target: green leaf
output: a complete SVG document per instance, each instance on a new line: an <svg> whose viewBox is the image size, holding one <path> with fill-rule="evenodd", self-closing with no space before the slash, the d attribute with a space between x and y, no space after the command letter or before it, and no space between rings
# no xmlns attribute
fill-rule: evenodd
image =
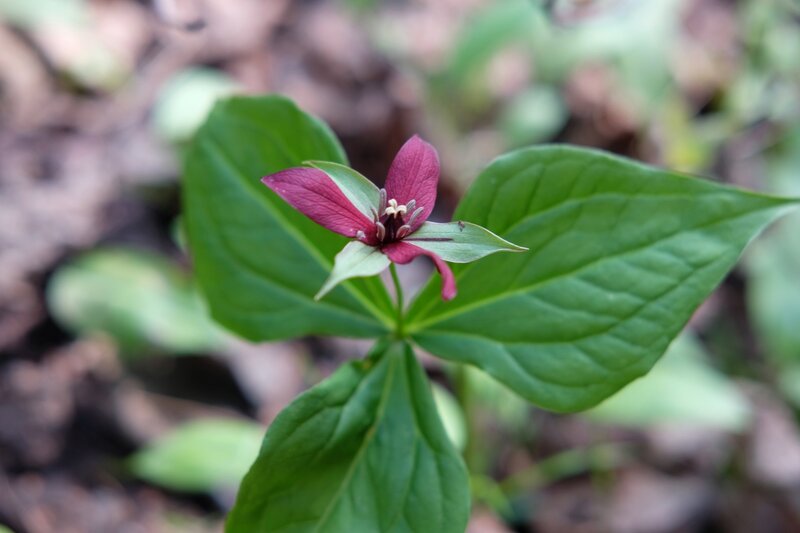
<svg viewBox="0 0 800 533"><path fill-rule="evenodd" d="M377 352L373 357L343 366L330 378L301 396L279 415L267 433L259 457L244 480L235 506L228 519L228 533L257 531L286 532L390 531L401 532L461 533L465 529L469 512L469 482L463 461L453 447L437 415L428 380L409 347L395 343L384 353Z"/></svg>
<svg viewBox="0 0 800 533"><path fill-rule="evenodd" d="M708 364L702 345L692 336L685 334L677 338L654 368L644 377L632 383L615 395L587 412L586 416L596 421L636 427L665 423L677 423L735 431L742 431L749 421L751 413L749 405L745 397L731 381Z"/></svg>
<svg viewBox="0 0 800 533"><path fill-rule="evenodd" d="M330 273L334 257L348 241L314 223L288 205L259 181L261 177L312 159L345 163L345 157L337 140L324 124L299 110L291 101L279 96L254 98L232 98L218 103L196 137L186 163L184 182L185 219L188 238L198 277L214 318L233 331L251 340L279 339L314 334L368 337L386 333L393 315L388 294L376 277L348 282L335 290L321 303L312 299Z"/></svg>
<svg viewBox="0 0 800 533"><path fill-rule="evenodd" d="M767 354L777 362L800 361L800 243L798 243L798 231L800 227L800 215L794 214L787 217L754 245L752 250L747 254L745 263L748 273L747 294L747 309L760 341L767 350Z"/></svg>
<svg viewBox="0 0 800 533"><path fill-rule="evenodd" d="M380 200L380 192L376 185L356 171L344 165L333 163L317 161L309 161L308 164L325 172L334 182L350 201L366 216L371 219L379 206Z"/></svg>
<svg viewBox="0 0 800 533"><path fill-rule="evenodd" d="M236 91L237 85L234 80L221 71L208 68L191 68L179 72L167 81L159 95L153 111L153 122L157 133L165 139L174 142L187 141L204 121L218 99L229 95Z"/></svg>
<svg viewBox="0 0 800 533"><path fill-rule="evenodd" d="M466 422L463 410L454 396L445 388L433 382L432 387L433 398L435 402L439 417L450 440L457 450L464 452L467 440L467 431Z"/></svg>
<svg viewBox="0 0 800 533"><path fill-rule="evenodd" d="M519 94L505 107L499 121L502 132L508 143L514 146L537 143L551 138L561 130L569 117L569 111L558 89L552 86L539 84Z"/></svg>
<svg viewBox="0 0 800 533"><path fill-rule="evenodd" d="M777 380L778 386L784 396L796 409L800 408L800 366L795 362L782 365Z"/></svg>
<svg viewBox="0 0 800 533"><path fill-rule="evenodd" d="M127 354L136 354L153 348L178 353L189 353L214 349L222 344L223 334L210 320L192 283L176 266L161 257L140 251L123 249L104 249L85 254L58 269L49 283L47 293L48 307L60 324L77 334L103 332L112 336Z"/></svg>
<svg viewBox="0 0 800 533"><path fill-rule="evenodd" d="M257 456L264 431L261 425L246 421L230 419L208 419L187 423L132 456L129 465L135 475L152 483L176 490L188 492L206 492L219 488L237 486Z"/></svg>
<svg viewBox="0 0 800 533"><path fill-rule="evenodd" d="M316 295L315 300L320 299L342 281L355 277L364 277L377 275L388 267L390 262L387 256L382 253L378 248L356 241L350 241L336 257L334 267L330 276Z"/></svg>
<svg viewBox="0 0 800 533"><path fill-rule="evenodd" d="M482 69L496 54L515 41L524 40L533 31L541 28L541 17L539 8L526 0L508 0L489 4L469 20L456 40L446 73L449 79L449 86L455 89L467 83L469 78Z"/></svg>
<svg viewBox="0 0 800 533"><path fill-rule="evenodd" d="M459 263L471 262L496 252L504 251L513 252L525 252L526 248L518 246L499 237L487 229L469 222L458 221L446 223L425 222L420 228L405 240L419 247L437 254L445 261Z"/></svg>
<svg viewBox="0 0 800 533"><path fill-rule="evenodd" d="M473 405L480 405L480 410L488 412L493 421L500 425L513 431L531 431L530 426L527 421L531 407L529 403L485 372L475 367L468 366L463 369L470 393L474 396Z"/></svg>
<svg viewBox="0 0 800 533"><path fill-rule="evenodd" d="M90 20L89 7L84 0L38 0L34 2L27 0L0 0L0 19L27 28L35 28L45 26L49 24L62 24L69 27L80 27L86 25Z"/></svg>
<svg viewBox="0 0 800 533"><path fill-rule="evenodd" d="M433 284L424 290L408 311L408 330L421 347L441 357L478 366L532 402L557 411L574 411L592 406L648 371L694 312L736 262L745 244L792 201L747 192L650 167L595 151L553 146L518 150L496 160L479 177L458 208L454 218L471 221L531 250L521 254L498 254L468 265L453 265L460 296L450 302L441 301Z"/></svg>

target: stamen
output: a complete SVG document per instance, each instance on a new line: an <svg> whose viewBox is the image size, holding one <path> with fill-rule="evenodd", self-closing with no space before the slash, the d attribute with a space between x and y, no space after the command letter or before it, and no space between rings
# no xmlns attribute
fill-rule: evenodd
<svg viewBox="0 0 800 533"><path fill-rule="evenodd" d="M388 216L392 216L396 217L404 215L407 213L407 207L404 205L399 205L396 199L393 198L388 201L389 206L384 209L384 214Z"/></svg>
<svg viewBox="0 0 800 533"><path fill-rule="evenodd" d="M376 222L379 220L380 216L378 215L378 211L376 211L374 207L370 206L370 209L372 213L373 217L373 221Z"/></svg>
<svg viewBox="0 0 800 533"><path fill-rule="evenodd" d="M384 213L384 212L386 208L387 197L387 193L385 189L381 188L379 192L380 197L379 202L378 213Z"/></svg>
<svg viewBox="0 0 800 533"><path fill-rule="evenodd" d="M407 225L403 225L397 230L396 237L397 239L401 239L410 233L411 229L410 225L405 224Z"/></svg>
<svg viewBox="0 0 800 533"><path fill-rule="evenodd" d="M380 222L376 222L376 236L378 240L378 241L382 242L384 239L386 234L386 230L384 225Z"/></svg>
<svg viewBox="0 0 800 533"><path fill-rule="evenodd" d="M406 204L407 210L408 212L412 212L414 211L416 206L416 202L415 199L413 199Z"/></svg>
<svg viewBox="0 0 800 533"><path fill-rule="evenodd" d="M407 221L407 225L413 225L414 222L424 210L424 207L420 207L415 210L414 210L412 214Z"/></svg>

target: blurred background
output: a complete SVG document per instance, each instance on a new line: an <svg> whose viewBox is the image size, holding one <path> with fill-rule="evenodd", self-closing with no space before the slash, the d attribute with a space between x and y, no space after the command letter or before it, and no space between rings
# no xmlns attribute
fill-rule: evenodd
<svg viewBox="0 0 800 533"><path fill-rule="evenodd" d="M181 160L191 136L217 98L230 94L283 93L329 123L341 139L355 168L380 182L402 141L417 132L437 146L444 166L436 219L447 220L465 188L491 159L509 149L542 142L561 142L602 148L644 161L759 190L800 196L800 2L787 0L0 0L0 524L20 532L149 532L220 531L240 479L255 456L265 427L292 398L368 348L362 341L321 338L255 345L237 340L210 323L194 284L180 229ZM476 394L463 406L452 395L451 367L427 356L423 361L435 380L440 412L455 443L463 449L474 476L471 532L800 532L800 215L782 219L751 245L739 266L696 314L689 327L649 375L594 410L573 416L553 415L530 406L478 371L466 373ZM400 271L408 285L419 285L428 272L416 263Z"/></svg>

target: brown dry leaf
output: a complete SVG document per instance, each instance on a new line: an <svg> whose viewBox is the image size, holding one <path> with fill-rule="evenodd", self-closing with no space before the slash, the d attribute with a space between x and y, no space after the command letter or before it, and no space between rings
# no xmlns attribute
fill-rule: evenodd
<svg viewBox="0 0 800 533"><path fill-rule="evenodd" d="M0 367L0 467L39 467L49 464L59 456L65 443L65 436L72 422L78 400L77 396L83 383L92 376L107 380L113 379L118 372L115 351L109 343L97 339L76 342L49 355L40 362L22 360L14 361Z"/></svg>
<svg viewBox="0 0 800 533"><path fill-rule="evenodd" d="M692 531L712 510L714 491L713 486L708 480L695 476L685 476L677 477L661 474L654 471L642 469L627 471L617 478L607 512L608 522L608 530L618 533L666 533L683 530Z"/></svg>
<svg viewBox="0 0 800 533"><path fill-rule="evenodd" d="M746 468L750 477L757 482L770 487L786 489L800 489L800 431L791 410L770 391L764 388L753 386L748 390L755 406L755 419L752 431L748 438Z"/></svg>

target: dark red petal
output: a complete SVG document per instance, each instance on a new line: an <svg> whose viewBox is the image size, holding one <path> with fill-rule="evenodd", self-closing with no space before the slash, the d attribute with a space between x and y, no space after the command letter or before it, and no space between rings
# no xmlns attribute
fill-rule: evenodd
<svg viewBox="0 0 800 533"><path fill-rule="evenodd" d="M457 292L454 276L448 264L436 254L406 242L398 241L383 247L382 250L389 258L392 261L399 264L404 264L408 263L418 256L423 255L430 257L433 261L442 278L442 289L441 294L443 300L451 300L456 296Z"/></svg>
<svg viewBox="0 0 800 533"><path fill-rule="evenodd" d="M356 208L325 172L314 168L290 168L260 179L263 183L296 209L317 223L332 231L351 238L356 237L358 231L363 231L369 239L374 239L375 231L374 223Z"/></svg>
<svg viewBox="0 0 800 533"><path fill-rule="evenodd" d="M415 220L412 230L418 228L429 216L432 211L436 198L436 192L440 171L438 155L434 147L415 135L404 144L397 154L390 168L385 185L387 197L396 199L399 204L408 204L412 199L416 200L416 207L425 207L420 216Z"/></svg>

